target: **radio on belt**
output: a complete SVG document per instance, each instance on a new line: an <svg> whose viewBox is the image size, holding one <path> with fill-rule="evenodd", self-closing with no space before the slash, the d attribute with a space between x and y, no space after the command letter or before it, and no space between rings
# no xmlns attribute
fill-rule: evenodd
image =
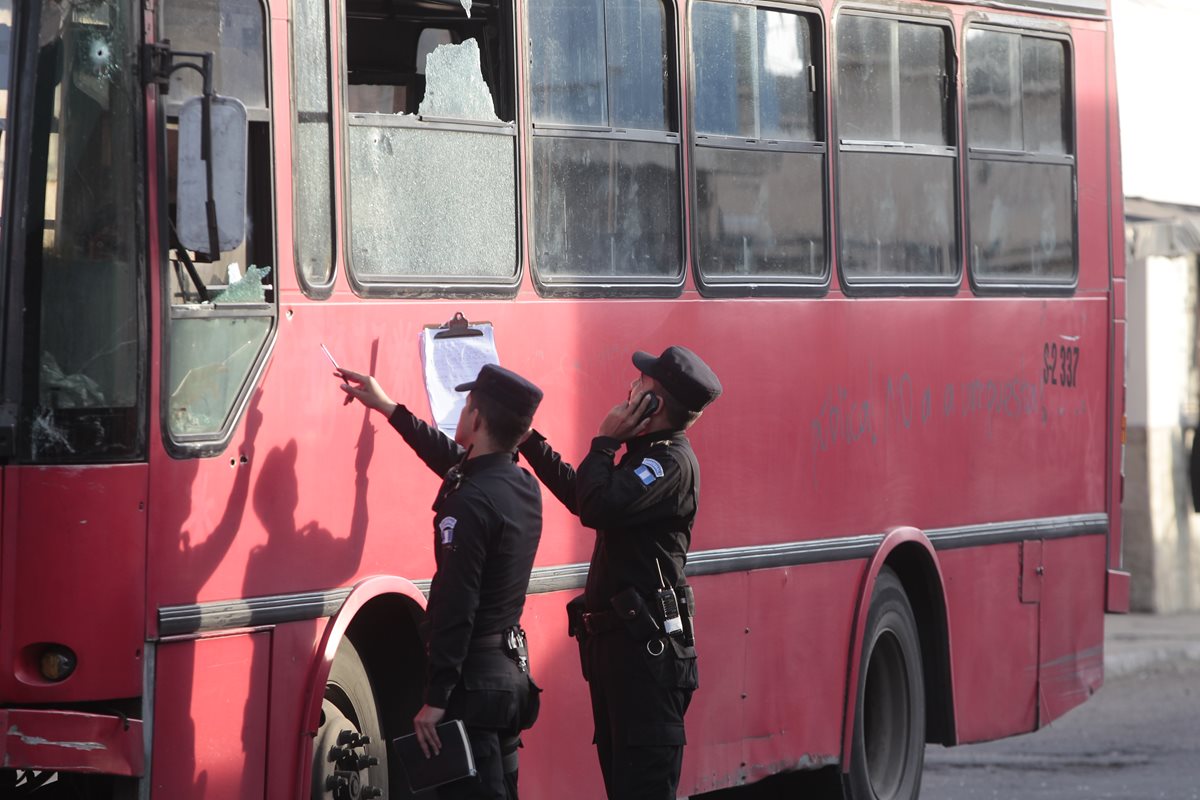
<svg viewBox="0 0 1200 800"><path fill-rule="evenodd" d="M666 634L670 636L678 636L684 631L677 600L674 589L667 586L658 559L655 560L662 586L656 593L663 621L663 627Z"/></svg>

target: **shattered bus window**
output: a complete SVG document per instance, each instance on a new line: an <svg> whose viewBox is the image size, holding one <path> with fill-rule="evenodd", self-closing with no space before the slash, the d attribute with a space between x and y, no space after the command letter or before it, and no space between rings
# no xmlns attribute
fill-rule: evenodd
<svg viewBox="0 0 1200 800"><path fill-rule="evenodd" d="M261 365L277 318L273 205L271 98L267 82L266 9L261 0L172 0L163 6L165 35L176 49L214 53L214 90L221 95L237 98L246 106L248 121L245 242L232 251L214 254L188 251L172 233L167 289L170 300L165 393L168 399L166 422L173 446L204 448L229 435L253 383L256 367ZM184 101L201 93L201 83L193 70L176 72L168 98L168 197L175 198L174 178L179 108Z"/></svg>
<svg viewBox="0 0 1200 800"><path fill-rule="evenodd" d="M346 40L350 225L349 253L355 278L369 287L413 283L512 283L517 263L516 150L512 5L506 0L474 0L458 5L436 5L378 0L348 0Z"/></svg>
<svg viewBox="0 0 1200 800"><path fill-rule="evenodd" d="M144 300L139 291L139 224L130 210L138 208L137 117L141 88L138 74L127 54L134 52L139 28L129 16L129 4L115 0L79 0L44 4L38 28L38 47L32 71L3 74L25 84L32 132L27 158L30 178L20 205L32 210L26 232L26 262L25 303L28 320L24 359L37 377L26 389L19 443L21 458L36 462L136 459L144 446L143 370L140 358ZM6 2L0 17L0 30L11 32L11 5Z"/></svg>
<svg viewBox="0 0 1200 800"><path fill-rule="evenodd" d="M469 39L460 44L440 44L426 59L426 94L418 107L418 114L423 117L437 117L494 122L501 121L496 115L492 98L482 75L479 46L475 39Z"/></svg>

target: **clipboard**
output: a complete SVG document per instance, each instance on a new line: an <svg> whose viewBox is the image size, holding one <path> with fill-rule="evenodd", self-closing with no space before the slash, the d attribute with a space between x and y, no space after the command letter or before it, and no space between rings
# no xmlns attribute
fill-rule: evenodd
<svg viewBox="0 0 1200 800"><path fill-rule="evenodd" d="M499 365L492 324L486 321L470 322L462 312L456 312L450 320L440 325L426 325L420 333L420 343L424 382L434 423L443 434L453 437L467 395L456 391L454 387L474 380L483 365L489 363Z"/></svg>
<svg viewBox="0 0 1200 800"><path fill-rule="evenodd" d="M403 768L411 791L416 793L477 774L472 748L461 720L449 720L436 725L436 732L442 746L438 754L426 759L414 732L392 740L393 748Z"/></svg>
<svg viewBox="0 0 1200 800"><path fill-rule="evenodd" d="M477 328L473 328L461 311L456 312L454 316L440 327L434 338L439 339L476 336L483 336L483 331ZM476 325L491 325L487 322L477 322Z"/></svg>

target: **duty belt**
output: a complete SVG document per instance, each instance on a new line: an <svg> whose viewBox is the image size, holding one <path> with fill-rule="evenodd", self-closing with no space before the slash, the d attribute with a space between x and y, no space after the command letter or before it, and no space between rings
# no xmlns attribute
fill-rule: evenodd
<svg viewBox="0 0 1200 800"><path fill-rule="evenodd" d="M505 637L503 633L496 633L475 637L470 640L469 647L469 652L475 652L495 650L500 650L504 642Z"/></svg>
<svg viewBox="0 0 1200 800"><path fill-rule="evenodd" d="M469 644L469 652L499 651L514 661L522 672L528 672L528 652L526 639L524 631L517 625L495 634L486 634L472 638Z"/></svg>
<svg viewBox="0 0 1200 800"><path fill-rule="evenodd" d="M589 635L597 635L613 631L622 627L622 623L615 613L607 611L598 611L596 612L583 612L582 617L583 625Z"/></svg>

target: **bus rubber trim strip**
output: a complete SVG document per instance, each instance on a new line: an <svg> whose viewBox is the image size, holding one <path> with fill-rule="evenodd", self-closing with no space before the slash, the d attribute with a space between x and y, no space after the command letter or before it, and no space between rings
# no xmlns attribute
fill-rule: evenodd
<svg viewBox="0 0 1200 800"><path fill-rule="evenodd" d="M351 591L348 587L323 591L164 607L158 611L159 637L164 637L314 619L334 615ZM869 558L884 541L884 533L699 551L689 555L686 572L691 577ZM1029 539L1057 539L1108 534L1108 515L1096 513L928 529L924 532L937 551L1013 543ZM578 563L536 568L531 575L528 594L539 594L584 588L589 564ZM428 596L430 580L412 582Z"/></svg>

